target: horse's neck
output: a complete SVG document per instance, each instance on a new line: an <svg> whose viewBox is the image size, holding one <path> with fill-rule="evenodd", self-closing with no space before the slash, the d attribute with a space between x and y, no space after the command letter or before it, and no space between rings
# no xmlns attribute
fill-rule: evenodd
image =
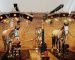
<svg viewBox="0 0 75 60"><path fill-rule="evenodd" d="M5 36L8 36L11 32L12 34L13 29L6 29L8 30L4 30L2 34Z"/></svg>

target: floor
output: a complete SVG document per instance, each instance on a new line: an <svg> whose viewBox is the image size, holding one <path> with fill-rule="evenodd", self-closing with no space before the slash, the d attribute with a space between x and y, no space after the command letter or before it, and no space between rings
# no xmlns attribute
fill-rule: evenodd
<svg viewBox="0 0 75 60"><path fill-rule="evenodd" d="M32 51L30 51L31 59L32 60L41 60L41 58L40 53L39 53L35 51L30 50ZM49 52L48 53L50 60L58 60L54 55Z"/></svg>

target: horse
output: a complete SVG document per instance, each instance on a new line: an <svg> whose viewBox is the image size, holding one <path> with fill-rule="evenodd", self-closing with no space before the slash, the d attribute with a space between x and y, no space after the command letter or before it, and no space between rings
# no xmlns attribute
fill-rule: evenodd
<svg viewBox="0 0 75 60"><path fill-rule="evenodd" d="M58 47L59 39L61 38L62 32L61 30L57 29L55 30L53 30L52 33L52 48L56 47L57 49Z"/></svg>
<svg viewBox="0 0 75 60"><path fill-rule="evenodd" d="M57 29L52 31L52 48L55 49L56 49L60 52L61 49L62 51L63 47L64 43L65 45L65 40L67 40L68 31L68 27L67 29L63 28L64 29Z"/></svg>
<svg viewBox="0 0 75 60"><path fill-rule="evenodd" d="M18 40L14 38L16 38L14 32L15 28L10 28L8 29L3 31L2 33L2 37L4 45L4 50L7 51L5 50L10 50L11 49L11 45L14 44L19 44L21 42Z"/></svg>
<svg viewBox="0 0 75 60"><path fill-rule="evenodd" d="M14 34L13 35L14 28L10 28L8 29L3 31L2 34L2 38L4 46L4 48L5 52L8 48L9 49L8 45L9 47L9 42L11 42L11 40Z"/></svg>

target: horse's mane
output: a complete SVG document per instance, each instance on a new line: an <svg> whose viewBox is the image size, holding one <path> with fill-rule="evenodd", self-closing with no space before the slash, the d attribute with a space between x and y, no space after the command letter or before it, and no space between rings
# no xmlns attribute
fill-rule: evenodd
<svg viewBox="0 0 75 60"><path fill-rule="evenodd" d="M10 31L9 36L10 38L14 38L14 30L11 30L11 33Z"/></svg>

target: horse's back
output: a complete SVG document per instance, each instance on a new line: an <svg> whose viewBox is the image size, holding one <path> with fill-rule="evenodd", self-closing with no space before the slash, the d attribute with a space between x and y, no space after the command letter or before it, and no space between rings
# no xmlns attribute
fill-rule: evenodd
<svg viewBox="0 0 75 60"><path fill-rule="evenodd" d="M60 36L62 32L59 30L53 30L52 33L53 36Z"/></svg>

